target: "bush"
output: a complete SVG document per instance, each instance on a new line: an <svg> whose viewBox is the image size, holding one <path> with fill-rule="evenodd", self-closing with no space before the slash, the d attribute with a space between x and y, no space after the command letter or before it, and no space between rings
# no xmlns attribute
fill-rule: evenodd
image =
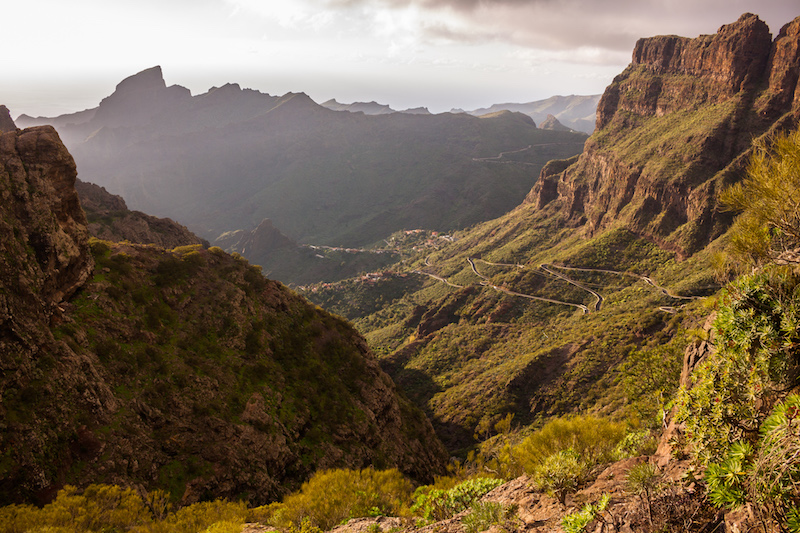
<svg viewBox="0 0 800 533"><path fill-rule="evenodd" d="M573 417L555 419L545 424L541 429L525 439L513 449L512 455L527 473L535 474L541 465L553 455L570 450L579 457L581 462L589 467L612 460L613 450L625 435L625 428L623 424L591 416L577 416Z"/></svg>
<svg viewBox="0 0 800 533"><path fill-rule="evenodd" d="M648 522L652 525L653 521L652 516L652 498L658 487L659 473L658 468L654 465L648 462L637 465L630 469L626 477L626 490L639 496L648 516Z"/></svg>
<svg viewBox="0 0 800 533"><path fill-rule="evenodd" d="M628 401L629 408L643 421L651 427L658 428L661 424L660 415L666 410L665 406L678 389L682 364L682 351L688 342L684 335L677 335L669 344L645 349L632 351L620 369L622 387Z"/></svg>
<svg viewBox="0 0 800 533"><path fill-rule="evenodd" d="M488 529L493 525L504 523L513 511L511 507L495 502L476 502L471 507L470 512L462 517L461 522L465 533L479 533Z"/></svg>
<svg viewBox="0 0 800 533"><path fill-rule="evenodd" d="M612 453L612 457L615 462L623 459L645 455L649 455L655 452L657 447L657 440L651 431L645 429L632 431L626 434L624 438L616 445Z"/></svg>
<svg viewBox="0 0 800 533"><path fill-rule="evenodd" d="M732 211L742 211L731 230L731 239L727 252L737 260L749 267L763 263L771 258L779 257L782 252L800 247L800 179L800 130L755 144L746 179L724 191L720 202Z"/></svg>
<svg viewBox="0 0 800 533"><path fill-rule="evenodd" d="M151 533L192 533L208 531L216 533L241 532L241 527L245 522L247 515L247 506L242 502L230 502L223 500L216 500L211 502L200 502L181 509L175 513L168 516L167 519L150 528Z"/></svg>
<svg viewBox="0 0 800 533"><path fill-rule="evenodd" d="M596 504L586 504L582 510L565 515L561 523L562 528L568 533L582 533L591 522L599 518L602 519L602 514L606 509L610 500L610 494L603 494L600 499Z"/></svg>
<svg viewBox="0 0 800 533"><path fill-rule="evenodd" d="M583 462L578 454L571 449L558 451L546 457L534 470L532 475L534 484L541 490L558 499L561 504L565 504L567 494L576 490L578 485L586 479L589 469L587 463Z"/></svg>
<svg viewBox="0 0 800 533"><path fill-rule="evenodd" d="M421 517L423 522L428 522L444 520L468 508L477 500L493 489L501 485L503 481L499 479L483 477L479 477L467 480L447 490L439 489L428 486L418 488L414 494L414 503L411 508L412 512Z"/></svg>
<svg viewBox="0 0 800 533"><path fill-rule="evenodd" d="M246 504L220 501L198 503L169 514L168 495L161 491L153 491L145 500L134 490L112 485L91 485L82 492L72 486L67 486L59 492L55 500L41 509L31 506L11 505L0 509L0 533L23 533L27 532L54 533L113 533L129 531L140 533L194 533L202 531L218 533L239 532L247 514Z"/></svg>
<svg viewBox="0 0 800 533"><path fill-rule="evenodd" d="M0 510L0 532L7 533L20 532L42 528L53 528L57 531L82 532L105 532L126 531L152 522L152 516L137 493L131 489L125 489L118 486L102 485L90 485L81 494L76 487L68 485L59 492L55 500L40 510L31 506L9 506Z"/></svg>
<svg viewBox="0 0 800 533"><path fill-rule="evenodd" d="M702 466L723 461L733 443L744 439L752 441L759 427L775 404L796 381L800 362L795 348L800 342L800 285L788 269L772 266L757 274L740 278L723 293L715 325L717 351L708 356L694 371L692 388L680 390L676 402L678 408L675 420L685 423L685 435L690 451Z"/></svg>
<svg viewBox="0 0 800 533"><path fill-rule="evenodd" d="M784 529L791 531L800 531L793 526L800 513L800 441L800 395L791 395L778 405L761 426L759 433L760 439L753 445L745 441L738 441L731 445L722 461L709 463L705 476L708 487L709 500L717 507L735 508L748 502L764 522L775 521Z"/></svg>
<svg viewBox="0 0 800 533"><path fill-rule="evenodd" d="M378 471L371 469L353 470L339 469L316 472L309 481L303 484L300 491L286 497L281 505L277 507L270 521L273 525L281 527L301 527L305 518L313 526L326 530L348 519L360 517L400 514L411 493L412 486L397 469Z"/></svg>

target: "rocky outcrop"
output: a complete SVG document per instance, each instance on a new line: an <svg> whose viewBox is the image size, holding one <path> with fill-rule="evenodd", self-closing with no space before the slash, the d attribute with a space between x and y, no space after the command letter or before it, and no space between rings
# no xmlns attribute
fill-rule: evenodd
<svg viewBox="0 0 800 533"><path fill-rule="evenodd" d="M88 249L88 235L85 216L74 188L77 174L74 161L53 128L45 126L24 130L7 132L0 135L0 171L3 176L0 207L3 211L2 228L2 245L6 260L2 262L4 286L14 287L21 298L36 300L41 307L57 304L69 296L88 279L93 265Z"/></svg>
<svg viewBox="0 0 800 533"><path fill-rule="evenodd" d="M655 75L630 84L619 86L627 90L623 93L606 92L598 105L598 129L607 125L613 116L620 111L629 111L641 115L664 114L696 102L703 103L720 101L752 88L763 80L771 49L771 37L767 25L755 15L745 14L735 23L722 26L716 35L706 35L693 39L674 36L665 36L639 39L635 46L630 71L640 67ZM700 87L693 83L673 83L669 76L688 77L700 83Z"/></svg>
<svg viewBox="0 0 800 533"><path fill-rule="evenodd" d="M423 481L443 470L446 454L426 417L403 398L358 333L348 323L313 306L277 282L265 279L258 268L216 249L187 246L168 252L158 246L89 242L86 219L75 190L76 166L53 128L45 126L0 134L0 383L0 504L49 501L65 483L82 486L98 482L166 489L184 503L215 497L246 498L253 504L266 503L295 488L317 469L336 467L396 467ZM111 206L123 207L122 200L111 198Z"/></svg>
<svg viewBox="0 0 800 533"><path fill-rule="evenodd" d="M159 218L137 211L130 211L121 196L111 194L104 187L76 180L76 189L88 220L88 229L91 235L100 239L114 242L125 241L142 244L153 244L168 249L180 246L205 243L184 226L168 218Z"/></svg>
<svg viewBox="0 0 800 533"><path fill-rule="evenodd" d="M0 133L10 132L16 130L16 126L13 120L7 107L3 105L0 105Z"/></svg>
<svg viewBox="0 0 800 533"><path fill-rule="evenodd" d="M552 114L548 114L545 120L539 124L539 128L544 130L561 131L572 131L571 129L565 126Z"/></svg>
<svg viewBox="0 0 800 533"><path fill-rule="evenodd" d="M581 158L559 175L543 175L526 200L540 208L556 201L566 221L593 234L619 223L683 256L691 254L725 231L732 219L716 205L719 191L742 177L753 139L797 124L800 113L797 96L797 56L800 43L800 18L785 26L773 43L766 25L753 14L745 14L737 22L721 27L717 34L693 39L671 36L639 39L634 50L632 63L606 90L598 105L597 132L588 140Z"/></svg>
<svg viewBox="0 0 800 533"><path fill-rule="evenodd" d="M789 106L796 108L800 105L800 17L783 27L775 41L769 64L769 89L767 102L764 108L764 112L783 109Z"/></svg>
<svg viewBox="0 0 800 533"><path fill-rule="evenodd" d="M265 257L277 250L283 248L296 248L298 244L282 233L279 229L275 227L270 219L264 219L256 228L249 232L243 232L236 243L226 247L229 251L239 253L247 257ZM219 244L225 243L224 238Z"/></svg>
<svg viewBox="0 0 800 533"><path fill-rule="evenodd" d="M375 115L395 113L396 111L389 106L384 104L380 104L374 101L370 102L356 102L349 104L345 104L338 102L334 99L331 99L319 105L323 107L336 111L361 112L367 115Z"/></svg>

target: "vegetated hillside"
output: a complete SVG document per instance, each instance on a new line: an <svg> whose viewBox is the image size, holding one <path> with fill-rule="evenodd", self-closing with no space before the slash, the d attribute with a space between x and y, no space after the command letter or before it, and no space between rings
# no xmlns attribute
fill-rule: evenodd
<svg viewBox="0 0 800 533"><path fill-rule="evenodd" d="M424 415L399 393L359 334L343 320L316 308L241 258L197 245L168 250L152 245L117 244L89 239L86 218L75 191L76 165L53 128L45 126L0 133L0 369L0 502L47 501L66 483L83 486L99 482L165 489L183 503L216 497L242 498L258 504L277 498L321 467L396 466L414 478L428 478L441 471L446 456Z"/></svg>
<svg viewBox="0 0 800 533"><path fill-rule="evenodd" d="M743 15L737 22L722 27L716 35L697 38L655 37L637 42L632 64L614 81L602 97L597 128L580 157L549 163L525 203L502 217L455 234L456 242L421 254L415 265L396 269L429 278L423 288L400 295L369 289L391 302L384 309L365 315L354 310L348 293L317 289L310 297L353 319L381 357L384 367L431 416L440 435L451 448L464 447L495 433L495 425L511 412L523 425L564 412L588 411L653 420L658 411L646 406L626 405L626 393L618 380L627 361L642 350L655 353L675 372L690 330L703 323L708 312L699 297L713 294L719 286L712 273L713 256L723 245L731 217L717 206L718 191L741 178L753 139L796 125L800 114L800 92L797 85L800 18L790 23L773 42L765 25L755 15Z"/></svg>
<svg viewBox="0 0 800 533"><path fill-rule="evenodd" d="M204 241L191 232L184 226L168 218L154 217L138 211L129 210L123 198L110 193L104 188L94 184L76 180L75 186L83 209L87 216L89 233L94 237L113 242L126 241L142 244L153 244L169 249L179 246L198 244L204 244Z"/></svg>
<svg viewBox="0 0 800 533"><path fill-rule="evenodd" d="M372 116L328 110L301 93L274 97L230 84L193 97L179 86L166 87L158 66L124 80L94 111L54 119L19 117L20 126L53 122L76 159L82 180L94 182L125 198L133 208L178 220L209 241L226 231L251 230L267 218L288 237L300 243L351 247L374 243L400 229L421 228L451 230L496 217L517 205L529 190L546 160L579 154L586 136L581 134L540 130L523 114L506 113L483 119L463 114L418 115L398 113ZM500 159L500 152L515 152Z"/></svg>
<svg viewBox="0 0 800 533"><path fill-rule="evenodd" d="M468 111L471 115L479 116L505 110L523 113L529 116L539 125L546 121L551 114L561 123L572 129L590 134L594 131L596 123L596 111L601 95L571 95L569 96L553 96L544 100L525 103L513 103L495 104L489 107Z"/></svg>

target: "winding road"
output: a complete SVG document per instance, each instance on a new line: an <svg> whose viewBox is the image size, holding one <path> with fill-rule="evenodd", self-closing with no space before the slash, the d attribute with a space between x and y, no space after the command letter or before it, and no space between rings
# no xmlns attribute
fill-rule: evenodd
<svg viewBox="0 0 800 533"><path fill-rule="evenodd" d="M503 160L504 157L509 154L519 153L527 151L537 147L554 146L575 145L579 145L583 146L583 142L572 142L568 143L546 143L530 145L520 149L501 152L496 156L486 157L474 157L471 159L475 162L481 162L505 164L510 164L514 163L523 165L534 166L541 166L540 164L513 160Z"/></svg>
<svg viewBox="0 0 800 533"><path fill-rule="evenodd" d="M537 268L552 278L559 279L591 294L595 299L592 311L596 312L600 311L604 298L601 294L581 282L577 281L554 269L588 272L595 272L636 277L671 298L689 300L700 299L700 296L684 296L676 295L668 289L657 284L652 278L630 272L599 269L572 267L542 263ZM583 304L552 299L516 292L501 286L494 285L488 277L480 273L474 262L479 261L487 265L525 269L525 265L519 264L495 263L469 257L467 259L473 273L481 280L479 284L509 295L560 305L565 305L581 309L585 315L590 312L590 308ZM411 272L427 276L455 288L463 288L464 286L453 283L442 277L416 269ZM670 306L662 306L658 309L664 312L673 314L677 312L678 308ZM424 261L426 266L430 266L429 255ZM544 274L534 271L532 273Z"/></svg>

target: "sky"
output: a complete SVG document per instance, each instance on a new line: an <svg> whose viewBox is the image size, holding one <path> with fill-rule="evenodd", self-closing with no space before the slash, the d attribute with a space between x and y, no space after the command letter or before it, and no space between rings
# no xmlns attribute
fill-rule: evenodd
<svg viewBox="0 0 800 533"><path fill-rule="evenodd" d="M3 9L3 39L7 49L0 61L0 104L6 104L14 118L23 113L35 116L51 116L95 107L123 78L160 64L168 85L179 84L198 94L229 82L274 95L303 91L319 103L334 98L343 103L374 100L397 109L424 107L435 113L458 108L470 110L499 103L536 101L557 94L599 94L630 61L633 45L639 37L668 34L691 37L713 33L745 12L757 13L776 36L782 25L800 15L798 0L69 0L29 0L10 2Z"/></svg>

